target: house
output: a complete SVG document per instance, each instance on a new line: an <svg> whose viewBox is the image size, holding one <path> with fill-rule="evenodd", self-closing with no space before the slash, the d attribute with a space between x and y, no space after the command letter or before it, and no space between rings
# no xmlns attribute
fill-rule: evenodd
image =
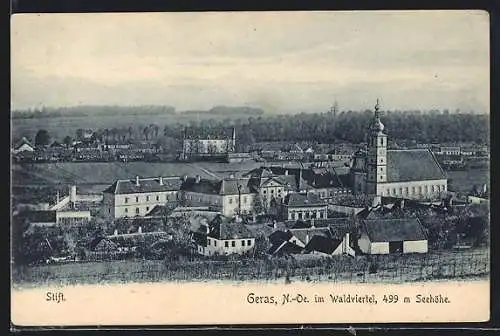
<svg viewBox="0 0 500 336"><path fill-rule="evenodd" d="M440 198L443 192L447 192L447 177L433 153L428 149L387 150L387 136L384 132L385 128L380 119L378 100L375 109L375 115L369 127L368 136L368 143L366 151L361 150L356 152L353 158L351 170L353 185L353 193L386 196L396 196L415 199L424 198Z"/></svg>
<svg viewBox="0 0 500 336"><path fill-rule="evenodd" d="M327 218L328 208L328 204L316 194L312 193L290 193L285 198L282 209L282 215L285 220L308 219L315 218L320 219Z"/></svg>
<svg viewBox="0 0 500 336"><path fill-rule="evenodd" d="M236 132L234 127L231 134L225 131L218 134L197 134L185 127L184 131L183 142L181 157L182 160L187 160L198 157L203 157L231 153L235 152L236 140Z"/></svg>
<svg viewBox="0 0 500 336"><path fill-rule="evenodd" d="M418 218L401 218L399 219L383 219L361 220L361 236L358 241L358 246L363 253L370 254L410 253L428 253L428 243L427 236Z"/></svg>
<svg viewBox="0 0 500 336"><path fill-rule="evenodd" d="M132 180L117 180L109 187L103 191L103 203L102 208L104 216L114 218L140 216L144 216L152 210L155 206L177 201L179 192L181 188L182 180L180 177L173 177L141 178L137 177Z"/></svg>
<svg viewBox="0 0 500 336"><path fill-rule="evenodd" d="M13 148L12 151L13 154L21 153L26 152L34 152L35 150L34 146L28 141L26 137L22 137L21 140L16 143Z"/></svg>
<svg viewBox="0 0 500 336"><path fill-rule="evenodd" d="M250 178L239 178L231 177L218 180L216 179L207 179L197 176L193 178L185 176L181 187L182 196L181 200L185 205L196 206L204 205L209 207L213 210L220 211L223 216L233 216L237 214L242 214L251 213L254 209L254 202L257 194L251 183Z"/></svg>
<svg viewBox="0 0 500 336"><path fill-rule="evenodd" d="M255 238L251 231L245 226L239 217L231 220L226 217L219 215L212 220L207 226L201 225L199 230L194 234L196 247L199 254L206 256L221 255L240 254L240 255L248 253L254 249L255 245Z"/></svg>
<svg viewBox="0 0 500 336"><path fill-rule="evenodd" d="M304 192L310 187L302 176L301 171L295 175L291 174L285 169L282 173L273 171L273 167L268 167L262 166L243 175L243 176L251 178L249 182L257 193L265 208L269 208L273 204L281 204L289 193L300 192Z"/></svg>
<svg viewBox="0 0 500 336"><path fill-rule="evenodd" d="M268 252L273 255L305 253L309 253L323 255L355 255L355 251L350 245L350 235L346 227L341 229L337 228L332 229L330 226L321 227L308 226L304 227L296 227L284 231L278 230L272 233L269 237L271 247Z"/></svg>

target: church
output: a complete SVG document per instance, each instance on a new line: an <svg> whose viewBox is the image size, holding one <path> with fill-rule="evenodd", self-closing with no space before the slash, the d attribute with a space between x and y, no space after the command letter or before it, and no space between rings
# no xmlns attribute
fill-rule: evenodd
<svg viewBox="0 0 500 336"><path fill-rule="evenodd" d="M380 119L380 107L377 99L374 117L369 125L367 137L368 142L366 150L358 150L354 155L350 172L353 185L353 193L405 198L410 199L438 199L447 189L447 177L434 155L429 149L407 149L401 150L387 149L387 135Z"/></svg>

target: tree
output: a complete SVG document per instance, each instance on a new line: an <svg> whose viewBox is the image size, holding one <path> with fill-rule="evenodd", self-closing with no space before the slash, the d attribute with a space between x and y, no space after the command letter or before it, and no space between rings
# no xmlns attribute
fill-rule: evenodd
<svg viewBox="0 0 500 336"><path fill-rule="evenodd" d="M35 140L35 145L40 146L48 146L50 143L50 136L47 130L41 129L36 133Z"/></svg>
<svg viewBox="0 0 500 336"><path fill-rule="evenodd" d="M66 136L63 141L66 146L66 147L70 147L72 145L73 141L73 140L70 136Z"/></svg>

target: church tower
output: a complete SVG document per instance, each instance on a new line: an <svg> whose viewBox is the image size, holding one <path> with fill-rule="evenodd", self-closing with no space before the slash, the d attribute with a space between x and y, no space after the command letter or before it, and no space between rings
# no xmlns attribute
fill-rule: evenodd
<svg viewBox="0 0 500 336"><path fill-rule="evenodd" d="M384 127L380 120L380 108L378 98L375 107L375 115L369 127L366 167L367 176L366 179L366 194L378 194L377 185L387 182L387 135L383 133Z"/></svg>

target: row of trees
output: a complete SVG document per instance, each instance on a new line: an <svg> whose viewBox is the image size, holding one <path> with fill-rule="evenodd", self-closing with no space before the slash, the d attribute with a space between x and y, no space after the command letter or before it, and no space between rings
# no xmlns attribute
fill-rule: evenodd
<svg viewBox="0 0 500 336"><path fill-rule="evenodd" d="M346 111L334 116L333 113L307 114L250 117L246 119L205 119L184 124L179 122L168 124L162 128L155 124L106 129L98 129L93 132L93 138L106 142L115 141L125 142L142 140L160 143L165 142L180 146L186 125L190 135L198 135L217 134L235 128L236 132L236 149L240 152L256 142L285 141L308 141L322 143L334 143L338 141L344 141L358 143L365 141L366 130L373 116L373 112L367 110L363 112ZM392 140L405 142L410 139L419 143L473 142L483 144L489 144L489 116L472 114L427 114L386 112L382 117L386 132ZM41 145L48 144L50 136L46 130L40 130L36 137L36 143ZM79 129L76 133L76 140L82 140L85 135L85 130ZM64 142L72 140L69 136Z"/></svg>

